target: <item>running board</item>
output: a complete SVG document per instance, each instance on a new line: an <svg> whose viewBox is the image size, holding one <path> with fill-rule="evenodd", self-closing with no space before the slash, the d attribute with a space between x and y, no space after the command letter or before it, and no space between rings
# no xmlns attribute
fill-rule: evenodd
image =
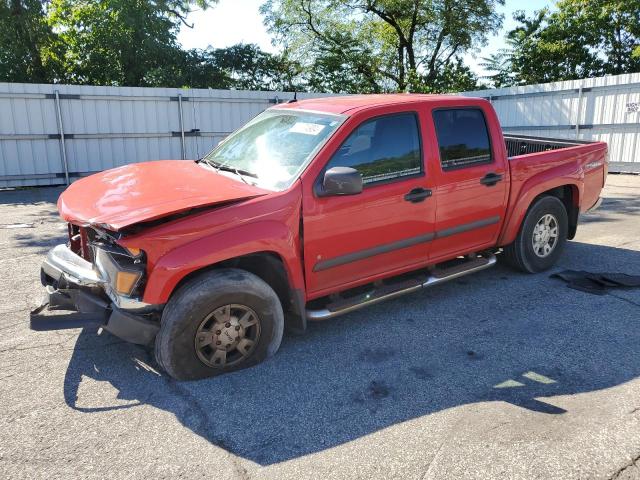
<svg viewBox="0 0 640 480"><path fill-rule="evenodd" d="M324 309L306 309L307 320L315 321L329 319L371 305L448 281L472 273L494 266L497 260L493 253L485 253L453 266L442 268L436 267L429 272L397 283L375 287L369 292L352 297L339 299L330 303Z"/></svg>

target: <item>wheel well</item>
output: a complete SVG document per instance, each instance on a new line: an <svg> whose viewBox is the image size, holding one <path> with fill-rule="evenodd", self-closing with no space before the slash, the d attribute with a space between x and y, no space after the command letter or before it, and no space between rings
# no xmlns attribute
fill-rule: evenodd
<svg viewBox="0 0 640 480"><path fill-rule="evenodd" d="M561 200L565 207L568 215L568 239L574 239L577 229L579 213L578 196L577 188L573 185L563 185L544 192L537 197L532 204L539 198L543 196L554 196Z"/></svg>
<svg viewBox="0 0 640 480"><path fill-rule="evenodd" d="M259 277L272 287L278 296L285 312L290 303L290 298L288 277L281 259L275 254L265 252L252 254L223 261L215 265L216 268L235 268L247 271Z"/></svg>
<svg viewBox="0 0 640 480"><path fill-rule="evenodd" d="M257 276L266 282L275 292L280 300L285 316L285 324L290 330L297 331L306 329L306 317L304 313L304 301L301 293L292 288L282 259L278 254L271 252L258 252L230 259L198 269L184 277L174 288L174 293L181 286L195 276L208 271L223 268L235 268L247 271Z"/></svg>

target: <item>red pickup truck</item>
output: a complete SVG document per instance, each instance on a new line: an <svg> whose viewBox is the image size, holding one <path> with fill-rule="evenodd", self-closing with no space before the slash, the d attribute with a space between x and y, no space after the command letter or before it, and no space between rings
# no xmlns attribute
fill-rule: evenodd
<svg viewBox="0 0 640 480"><path fill-rule="evenodd" d="M337 97L292 102L271 107L231 135L198 161L163 161L127 165L76 181L59 197L58 208L69 229L69 243L50 250L40 273L47 292L43 305L31 313L31 328L42 330L96 325L128 341L155 347L156 361L175 379L196 379L257 364L277 351L285 328L303 332L308 321L322 320L492 266L497 254L519 270L532 273L550 269L576 231L579 214L597 207L607 173L607 144L504 135L491 104L483 99L448 96L398 94Z"/></svg>

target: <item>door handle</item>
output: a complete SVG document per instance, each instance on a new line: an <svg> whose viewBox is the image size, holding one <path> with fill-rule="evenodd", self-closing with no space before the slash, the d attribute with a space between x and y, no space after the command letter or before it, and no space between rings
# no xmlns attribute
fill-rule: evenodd
<svg viewBox="0 0 640 480"><path fill-rule="evenodd" d="M488 187L496 185L498 182L502 180L503 176L504 175L493 173L495 172L491 172L486 174L482 179L481 177L480 183Z"/></svg>
<svg viewBox="0 0 640 480"><path fill-rule="evenodd" d="M430 189L426 189L421 187L412 189L409 193L404 196L404 200L412 203L416 203L424 201L427 198L432 196L432 192Z"/></svg>

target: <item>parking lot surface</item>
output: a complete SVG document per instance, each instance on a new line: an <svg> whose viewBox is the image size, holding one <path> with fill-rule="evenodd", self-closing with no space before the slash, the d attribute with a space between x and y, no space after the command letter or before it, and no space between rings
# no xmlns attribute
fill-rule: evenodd
<svg viewBox="0 0 640 480"><path fill-rule="evenodd" d="M201 382L177 383L159 372L150 352L91 329L33 333L28 328L28 311L40 300L39 265L48 248L64 241L66 231L55 210L59 187L0 192L0 478L112 478L321 479L540 478L640 478L640 290L620 290L601 296L575 291L546 274L520 275L504 265L322 323L312 324L305 336L285 336L278 355L257 367ZM640 273L640 176L610 175L602 208L595 214L583 217L576 240L569 242L556 271L564 269Z"/></svg>

